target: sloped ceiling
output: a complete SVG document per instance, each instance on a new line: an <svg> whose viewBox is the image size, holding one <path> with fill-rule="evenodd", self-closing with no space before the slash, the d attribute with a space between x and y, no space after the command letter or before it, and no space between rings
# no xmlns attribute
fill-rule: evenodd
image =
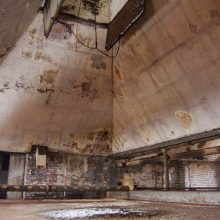
<svg viewBox="0 0 220 220"><path fill-rule="evenodd" d="M9 49L10 53L0 66L0 135L0 150L23 151L29 150L32 144L48 145L52 150L61 150L79 153L106 154L113 152L121 152L170 140L214 129L220 127L220 104L219 100L220 86L220 64L219 59L220 43L220 0L187 0L179 1L153 0L148 2L148 13L131 29L123 40L120 52L114 62L113 89L112 85L112 63L111 59L80 45L61 24L55 24L49 38L45 39L43 35L42 16L38 15L16 46L11 49L19 35L36 13L40 1L1 1L1 30L0 34L2 59ZM94 28L80 24L72 26L78 29L78 37L86 44L92 46L94 42ZM106 33L103 29L99 29L99 37L100 46L104 48ZM21 6L14 11L7 7L8 3ZM155 5L160 5L162 1L166 5L159 11L155 10ZM113 145L111 145L112 127L113 125Z"/></svg>
<svg viewBox="0 0 220 220"><path fill-rule="evenodd" d="M26 29L36 15L41 3L41 0L0 0L0 63L1 63L8 53L13 47L18 39L21 35Z"/></svg>
<svg viewBox="0 0 220 220"><path fill-rule="evenodd" d="M57 151L61 151L84 154L111 154L112 121L112 72L111 59L94 50L86 48L77 42L75 38L60 24L54 25L49 38L44 38L43 29L42 14L39 13L24 35L20 39L8 55L1 65L0 72L0 137L0 150L24 152L30 150L33 144L48 146L50 150ZM94 28L78 24L77 27L77 34L79 39L89 46L94 46L95 38ZM99 48L103 50L106 33L105 29L98 29ZM75 32L76 25L74 23L72 27Z"/></svg>
<svg viewBox="0 0 220 220"><path fill-rule="evenodd" d="M180 1L177 0L173 1L164 1L165 5L161 10L156 12L154 3L159 1L147 1L148 5L148 11L129 32L122 41L122 46L119 54L114 63L114 96L113 125L114 125L113 152L119 152L126 151L145 146L147 147L156 144L203 132L209 132L216 128L220 128L220 100L219 100L220 88L220 1L216 0L184 0ZM148 17L151 13L152 17Z"/></svg>

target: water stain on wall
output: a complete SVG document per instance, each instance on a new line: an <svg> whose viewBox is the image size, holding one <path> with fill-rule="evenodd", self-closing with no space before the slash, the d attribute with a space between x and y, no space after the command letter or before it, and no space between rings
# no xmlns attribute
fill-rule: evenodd
<svg viewBox="0 0 220 220"><path fill-rule="evenodd" d="M115 73L118 78L120 81L124 81L124 76L123 75L115 65Z"/></svg>
<svg viewBox="0 0 220 220"><path fill-rule="evenodd" d="M189 129L191 127L192 123L192 118L191 113L183 111L176 111L175 114L175 116L180 125L185 129Z"/></svg>
<svg viewBox="0 0 220 220"><path fill-rule="evenodd" d="M92 62L91 67L97 69L101 69L106 70L107 66L105 62L104 64L103 57L99 55L92 55L90 58Z"/></svg>
<svg viewBox="0 0 220 220"><path fill-rule="evenodd" d="M112 133L111 129L106 128L100 129L97 129L86 134L80 133L70 133L69 136L71 140L71 142L69 145L69 147L75 148L79 153L88 154L94 153L101 154L99 153L106 154L110 153L112 152L111 145Z"/></svg>
<svg viewBox="0 0 220 220"><path fill-rule="evenodd" d="M92 14L97 16L99 13L99 11L103 5L103 1L102 3L100 0L82 0L83 6L86 10L87 9L92 12Z"/></svg>

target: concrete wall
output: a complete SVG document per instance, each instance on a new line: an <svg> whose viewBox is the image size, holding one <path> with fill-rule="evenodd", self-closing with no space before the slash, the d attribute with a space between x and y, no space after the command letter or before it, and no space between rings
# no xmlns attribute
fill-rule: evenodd
<svg viewBox="0 0 220 220"><path fill-rule="evenodd" d="M42 15L39 14L5 60L0 67L0 102L1 106L0 131L1 136L0 145L0 150L15 152L23 152L31 150L31 144L36 144L48 146L52 151L61 151L90 154L108 154L112 152L111 147L112 125L112 74L111 59L103 55L95 50L89 49L79 43L67 28L60 24L55 24L49 38L45 39L43 35L43 26ZM95 43L95 32L93 26L87 26L72 23L72 28L77 35L79 40L83 42L86 46L94 47ZM98 40L98 48L103 49L105 45L106 29L98 28L97 32Z"/></svg>
<svg viewBox="0 0 220 220"><path fill-rule="evenodd" d="M186 160L173 160L169 162L169 184L170 188L180 189L189 188L220 188L220 155L216 155L219 159L194 160L190 159ZM135 187L140 187L156 189L160 189L164 187L164 168L162 162L147 162L144 164L133 166L123 167L119 167L116 169L117 177L117 181L120 186L122 181L125 176L129 176L133 179Z"/></svg>
<svg viewBox="0 0 220 220"><path fill-rule="evenodd" d="M186 192L188 191L183 192L171 191L172 192L154 191L132 191L130 192L108 192L108 198L112 198L129 199L152 201L167 202L187 203L198 204L202 204L219 205L220 203L220 192Z"/></svg>
<svg viewBox="0 0 220 220"><path fill-rule="evenodd" d="M116 183L115 175L115 169L113 165L111 160L107 160L107 157L97 156L90 156L70 154L48 153L47 158L47 169L37 169L35 162L35 154L26 154L25 180L25 184L30 185L65 185L77 187L94 187L114 187ZM45 197L47 195L44 193L25 193L25 198ZM61 197L64 195L61 193Z"/></svg>
<svg viewBox="0 0 220 220"><path fill-rule="evenodd" d="M220 63L219 59L220 41L220 2L217 0L172 0L166 2L158 12L154 7L153 1L148 1L145 16L136 23L136 26L131 29L122 41L122 46L119 54L114 63L114 93L113 122L114 126L113 151L120 152L167 141L202 132L211 130L220 126L220 104L219 100L220 84Z"/></svg>
<svg viewBox="0 0 220 220"><path fill-rule="evenodd" d="M9 172L8 179L8 184L11 185L23 185L24 181L24 177L25 159L25 154L15 154L11 153L10 156ZM22 192L7 192L7 198L10 199L22 199Z"/></svg>

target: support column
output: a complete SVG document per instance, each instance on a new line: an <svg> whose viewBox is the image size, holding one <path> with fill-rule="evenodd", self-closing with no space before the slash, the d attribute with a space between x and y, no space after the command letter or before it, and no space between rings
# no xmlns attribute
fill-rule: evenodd
<svg viewBox="0 0 220 220"><path fill-rule="evenodd" d="M25 154L21 154L11 153L10 156L9 173L8 180L8 184L17 185L23 185L24 168L25 160ZM22 192L7 192L7 199L22 199Z"/></svg>
<svg viewBox="0 0 220 220"><path fill-rule="evenodd" d="M164 164L164 186L165 190L167 190L168 192L169 188L169 163L168 165L169 161L168 162L169 158L169 155L168 157L167 152L164 148L162 151L163 151L163 155L164 159L163 158Z"/></svg>

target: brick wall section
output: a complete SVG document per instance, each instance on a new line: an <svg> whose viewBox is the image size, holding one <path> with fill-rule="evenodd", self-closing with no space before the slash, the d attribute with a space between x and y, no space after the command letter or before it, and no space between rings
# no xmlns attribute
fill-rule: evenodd
<svg viewBox="0 0 220 220"><path fill-rule="evenodd" d="M103 156L85 156L72 154L54 153L49 152L47 156L47 169L37 169L35 163L35 154L26 154L25 179L25 184L30 185L38 184L47 185L67 185L83 187L83 186L98 187L115 186L115 182L114 173L115 173L114 168L112 161ZM25 198L31 198L42 197L46 196L45 193L25 193Z"/></svg>
<svg viewBox="0 0 220 220"><path fill-rule="evenodd" d="M125 167L117 168L117 173L118 181L119 185L121 183L124 176L128 175L132 177L134 181L134 184L138 187L158 188L162 188L161 187L163 184L163 168L162 163L146 163L148 164L137 166Z"/></svg>
<svg viewBox="0 0 220 220"><path fill-rule="evenodd" d="M169 178L170 182L169 183L171 188L188 188L205 187L216 188L220 187L220 161L217 156L214 160L210 158L203 160L180 160L170 161L169 166ZM128 167L123 167L117 168L117 181L119 185L121 183L124 176L128 175L132 177L134 181L134 183L137 187L156 188L163 188L163 163L153 162L155 163L147 163L143 165Z"/></svg>

